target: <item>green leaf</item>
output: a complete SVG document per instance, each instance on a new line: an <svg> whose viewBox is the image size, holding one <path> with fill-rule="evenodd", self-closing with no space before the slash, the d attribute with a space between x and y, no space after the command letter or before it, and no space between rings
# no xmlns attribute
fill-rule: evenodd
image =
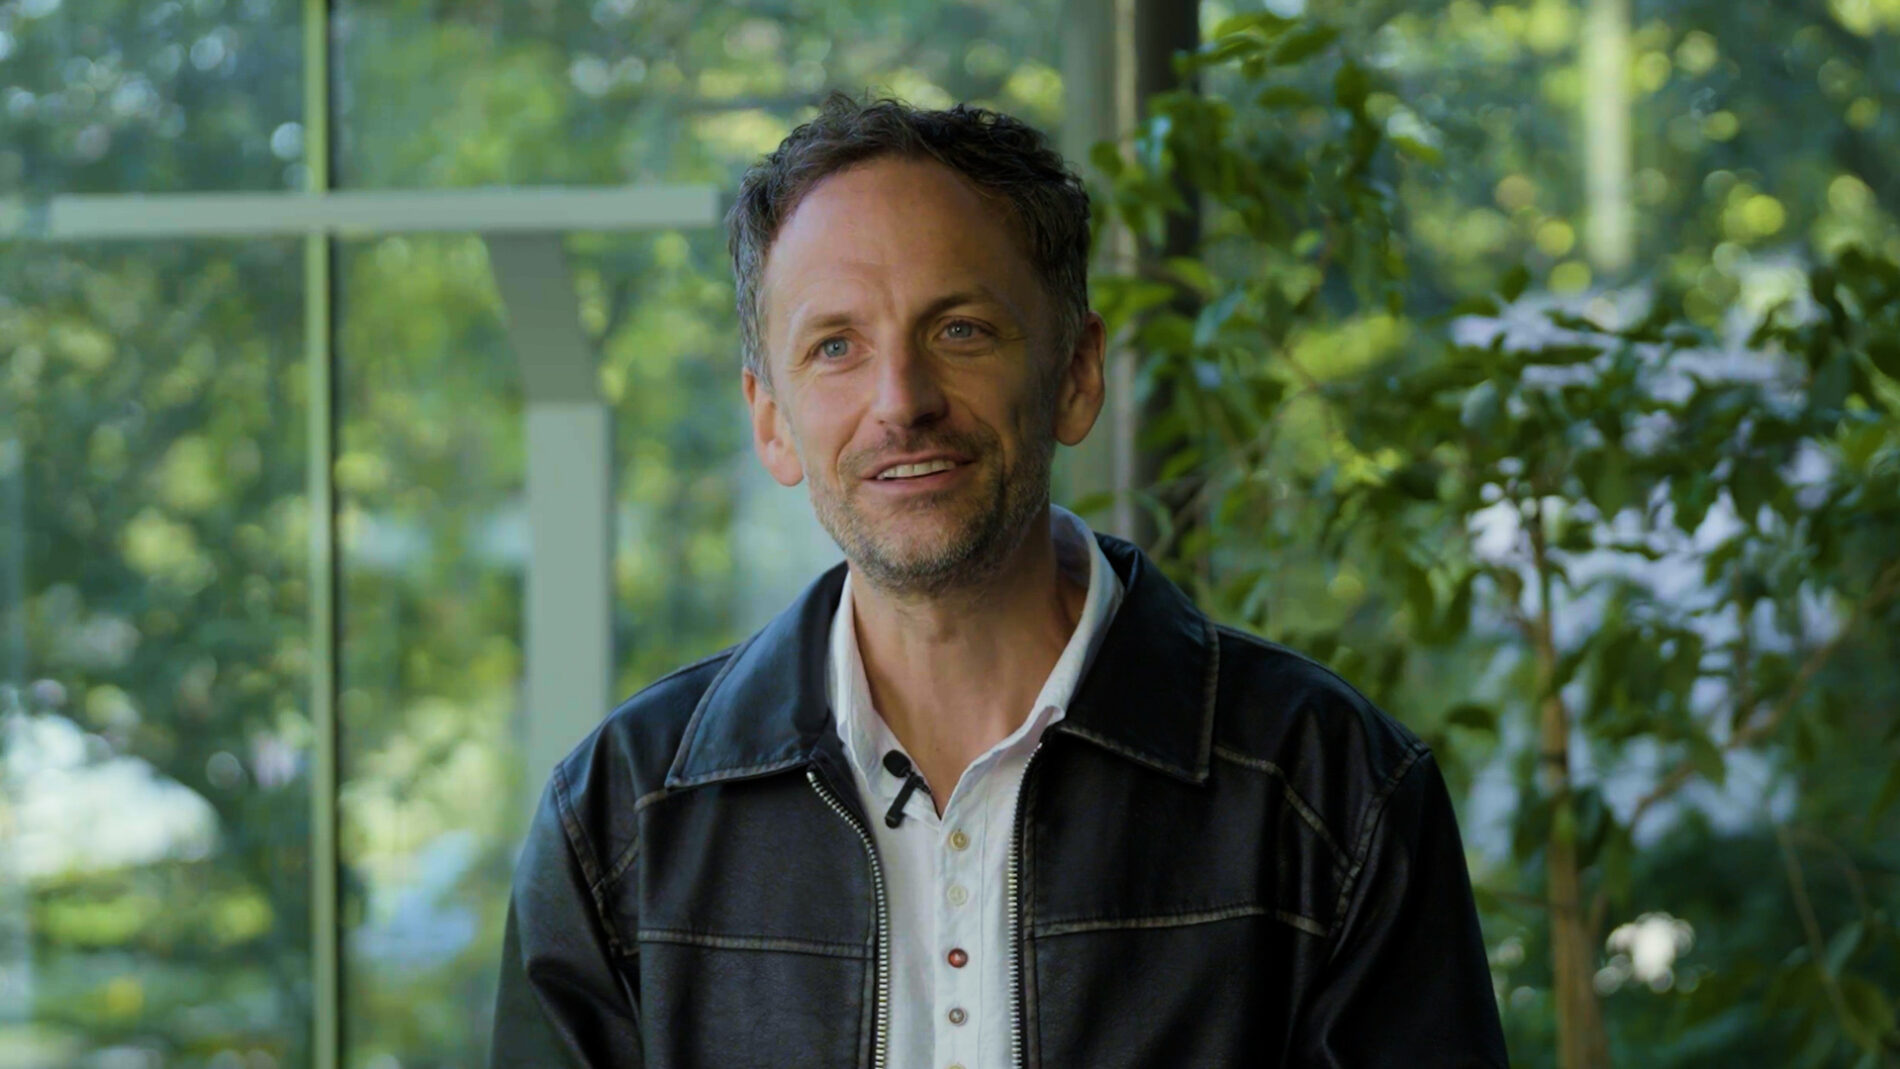
<svg viewBox="0 0 1900 1069"><path fill-rule="evenodd" d="M1547 366L1569 366L1592 361L1603 355L1603 349L1598 346L1583 344L1555 344L1538 347L1532 354L1532 363Z"/></svg>
<svg viewBox="0 0 1900 1069"><path fill-rule="evenodd" d="M1896 800L1900 800L1900 763L1895 763L1890 769L1882 787L1868 812L1867 819L1870 825L1877 821ZM1900 720L1897 720L1895 730L1900 732Z"/></svg>
<svg viewBox="0 0 1900 1069"><path fill-rule="evenodd" d="M1896 1022L1893 998L1872 983L1858 976L1842 977L1839 983L1842 996L1854 1027L1856 1042L1864 1047L1877 1048L1894 1029Z"/></svg>
<svg viewBox="0 0 1900 1069"><path fill-rule="evenodd" d="M1555 542L1556 547L1567 552L1583 553L1595 547L1593 525L1574 516L1568 516L1560 527Z"/></svg>
<svg viewBox="0 0 1900 1069"><path fill-rule="evenodd" d="M1292 86L1276 85L1267 87L1257 94L1254 100L1256 106L1265 109L1288 108L1301 108L1313 105L1316 101L1310 93Z"/></svg>
<svg viewBox="0 0 1900 1069"><path fill-rule="evenodd" d="M1464 702L1453 706L1445 716L1446 723L1484 733L1495 734L1497 730L1498 715L1495 709L1478 703Z"/></svg>
<svg viewBox="0 0 1900 1069"><path fill-rule="evenodd" d="M1423 628L1429 626L1435 615L1436 599L1427 570L1407 563L1403 568L1406 601L1411 609L1415 626Z"/></svg>
<svg viewBox="0 0 1900 1069"><path fill-rule="evenodd" d="M1432 164L1440 164L1444 158L1442 152L1438 147L1412 137L1403 135L1393 135L1389 139L1401 154Z"/></svg>
<svg viewBox="0 0 1900 1069"><path fill-rule="evenodd" d="M1696 771L1718 787L1724 785L1726 773L1726 763L1720 750L1706 733L1698 730L1691 733L1688 738L1690 762Z"/></svg>
<svg viewBox="0 0 1900 1069"><path fill-rule="evenodd" d="M1479 573L1473 570L1465 573L1462 579L1456 584L1452 598L1448 604L1441 620L1439 631L1446 640L1454 640L1465 635L1470 629L1473 590Z"/></svg>
<svg viewBox="0 0 1900 1069"><path fill-rule="evenodd" d="M1192 342L1196 348L1206 347L1212 343L1247 295L1244 289L1236 288L1202 309L1195 322Z"/></svg>
<svg viewBox="0 0 1900 1069"><path fill-rule="evenodd" d="M1460 420L1462 426L1483 438L1493 438L1500 432L1504 413L1502 400L1495 381L1487 380L1477 384L1466 395L1461 405Z"/></svg>
<svg viewBox="0 0 1900 1069"><path fill-rule="evenodd" d="M1530 271L1525 265L1519 264L1508 270L1500 281L1498 291L1506 303L1515 302L1526 290L1531 279Z"/></svg>
<svg viewBox="0 0 1900 1069"><path fill-rule="evenodd" d="M1830 974L1839 975L1860 944L1864 933L1864 927L1858 919L1846 924L1830 938L1823 959Z"/></svg>
<svg viewBox="0 0 1900 1069"><path fill-rule="evenodd" d="M1179 256L1169 258L1164 262L1168 271L1204 298L1211 297L1217 286L1211 272L1203 261L1195 257Z"/></svg>
<svg viewBox="0 0 1900 1069"><path fill-rule="evenodd" d="M1173 312L1163 312L1152 317L1138 330L1138 340L1142 346L1155 353L1186 354L1194 348L1194 324L1184 316Z"/></svg>
<svg viewBox="0 0 1900 1069"><path fill-rule="evenodd" d="M1370 92L1370 80L1364 69L1348 59L1339 69L1334 78L1335 99L1339 105L1353 112L1362 112L1365 101Z"/></svg>
<svg viewBox="0 0 1900 1069"><path fill-rule="evenodd" d="M1317 23L1306 29L1295 31L1282 38L1269 57L1275 65L1289 65L1300 62L1324 49L1340 36L1337 27Z"/></svg>
<svg viewBox="0 0 1900 1069"><path fill-rule="evenodd" d="M1549 838L1553 819L1553 808L1549 798L1539 795L1532 795L1526 804L1519 804L1516 808L1512 829L1512 854L1518 860L1526 860L1545 846Z"/></svg>
<svg viewBox="0 0 1900 1069"><path fill-rule="evenodd" d="M1113 141L1098 141L1090 149L1090 161L1100 171L1111 180L1120 176L1124 172L1125 161L1118 146Z"/></svg>
<svg viewBox="0 0 1900 1069"><path fill-rule="evenodd" d="M1729 488L1739 521L1750 526L1755 524L1761 508L1769 499L1774 489L1768 483L1773 477L1773 468L1744 465L1738 465L1735 476L1730 483Z"/></svg>
<svg viewBox="0 0 1900 1069"><path fill-rule="evenodd" d="M1474 295L1462 298L1445 314L1449 317L1455 317L1469 315L1484 316L1488 317L1497 315L1501 310L1498 300L1488 295Z"/></svg>
<svg viewBox="0 0 1900 1069"><path fill-rule="evenodd" d="M1260 54L1265 51L1266 42L1253 35L1231 35L1210 41L1197 52L1187 57L1187 67L1192 68L1202 68L1216 66L1241 57Z"/></svg>
<svg viewBox="0 0 1900 1069"><path fill-rule="evenodd" d="M1868 340L1867 351L1870 360L1878 371L1891 378L1900 379L1900 338L1889 336L1882 336Z"/></svg>
<svg viewBox="0 0 1900 1069"><path fill-rule="evenodd" d="M1598 850L1614 824L1608 807L1595 785L1580 788L1573 794L1572 807L1575 817L1579 863L1586 866L1594 861Z"/></svg>
<svg viewBox="0 0 1900 1069"><path fill-rule="evenodd" d="M1834 353L1815 373L1809 389L1809 402L1812 407L1822 412L1838 412L1843 406L1853 384L1853 361L1847 353Z"/></svg>
<svg viewBox="0 0 1900 1069"><path fill-rule="evenodd" d="M1216 39L1250 31L1257 31L1272 35L1276 35L1293 23L1292 19L1269 12L1248 12L1230 16L1216 24L1210 36Z"/></svg>
<svg viewBox="0 0 1900 1069"><path fill-rule="evenodd" d="M1172 480L1192 470L1202 462L1202 453L1199 448L1190 446L1169 457L1158 472L1158 479L1163 482Z"/></svg>

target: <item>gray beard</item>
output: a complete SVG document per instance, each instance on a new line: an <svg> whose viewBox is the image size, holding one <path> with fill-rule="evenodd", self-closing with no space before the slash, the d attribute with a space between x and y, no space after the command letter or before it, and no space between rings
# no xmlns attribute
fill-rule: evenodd
<svg viewBox="0 0 1900 1069"><path fill-rule="evenodd" d="M1052 434L1031 445L1019 462L997 474L977 497L987 499L987 506L963 513L942 543L910 554L880 537L877 529L848 496L820 490L820 480L811 480L811 495L817 519L864 578L882 591L902 597L937 598L953 590L980 587L998 574L1013 556L1037 517L1048 508L1054 443ZM993 436L977 452L995 452ZM945 508L942 504L926 502L920 508Z"/></svg>

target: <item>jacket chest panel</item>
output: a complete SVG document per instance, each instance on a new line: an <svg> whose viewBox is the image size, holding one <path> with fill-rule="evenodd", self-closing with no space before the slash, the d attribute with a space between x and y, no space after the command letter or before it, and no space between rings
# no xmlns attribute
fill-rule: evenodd
<svg viewBox="0 0 1900 1069"><path fill-rule="evenodd" d="M642 940L638 970L644 1003L646 1047L643 1069L733 1069L737 1067L839 1069L866 1064L873 972L871 960L794 952L775 952Z"/></svg>
<svg viewBox="0 0 1900 1069"><path fill-rule="evenodd" d="M1167 927L1079 931L1034 939L1026 973L1033 985L1032 1065L1044 1067L1088 1066L1092 1069L1155 1069L1163 1067L1275 1066L1285 1045L1301 978L1324 955L1320 942L1267 916L1244 913L1222 920Z"/></svg>
<svg viewBox="0 0 1900 1069"><path fill-rule="evenodd" d="M1091 1067L1277 1065L1287 1042L1292 1011L1331 951L1328 932L1340 878L1334 853L1287 799L1280 780L1218 763L1204 784L1191 784L1071 740L1045 754L1031 798L1033 831L1025 852L1024 906L1030 933L1025 970L1031 1009L1032 1065Z"/></svg>
<svg viewBox="0 0 1900 1069"><path fill-rule="evenodd" d="M1034 785L1032 833L1025 854L1025 903L1032 936L1058 933L1078 927L1167 926L1198 922L1198 918L1249 911L1316 935L1330 929L1341 879L1336 852L1287 799L1281 780L1216 762L1205 784L1191 784L1071 739L1046 753Z"/></svg>
<svg viewBox="0 0 1900 1069"><path fill-rule="evenodd" d="M820 800L801 773L697 787L649 806L641 815L641 849L613 906L630 927L638 917L636 975L644 1003L648 1069L724 1069L742 1066L849 1067L863 1063L868 1048L874 967L875 909L867 858L857 834Z"/></svg>
<svg viewBox="0 0 1900 1069"><path fill-rule="evenodd" d="M616 911L644 942L659 934L705 936L733 948L754 940L760 949L808 947L814 953L868 956L873 949L876 923L872 880L865 848L851 826L824 803L799 771L701 786L649 805L640 815L641 852L619 889Z"/></svg>

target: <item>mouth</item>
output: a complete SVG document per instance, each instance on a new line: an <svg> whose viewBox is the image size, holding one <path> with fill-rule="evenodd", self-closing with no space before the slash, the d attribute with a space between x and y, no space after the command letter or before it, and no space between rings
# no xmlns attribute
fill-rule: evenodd
<svg viewBox="0 0 1900 1069"><path fill-rule="evenodd" d="M970 464L966 461L953 457L936 456L890 464L864 481L880 488L896 491L931 489L947 485L961 477Z"/></svg>
<svg viewBox="0 0 1900 1069"><path fill-rule="evenodd" d="M926 477L962 466L958 460L948 457L934 457L919 461L893 464L878 472L872 479L879 481L908 480Z"/></svg>

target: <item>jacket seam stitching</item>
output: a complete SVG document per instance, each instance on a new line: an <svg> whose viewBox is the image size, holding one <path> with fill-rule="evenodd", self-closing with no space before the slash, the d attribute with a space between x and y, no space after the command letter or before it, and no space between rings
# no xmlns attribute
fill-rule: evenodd
<svg viewBox="0 0 1900 1069"><path fill-rule="evenodd" d="M1205 674L1204 682L1202 734L1197 762L1197 775L1203 782L1209 773L1219 692L1219 677L1221 656L1219 630L1213 622L1202 616L1203 632L1209 651L1209 664Z"/></svg>
<svg viewBox="0 0 1900 1069"><path fill-rule="evenodd" d="M1129 917L1108 917L1047 923L1037 935L1044 938L1095 931L1181 927L1253 916L1269 917L1316 936L1324 937L1329 934L1327 928L1318 921L1300 914L1255 903L1240 903L1205 910Z"/></svg>
<svg viewBox="0 0 1900 1069"><path fill-rule="evenodd" d="M1186 770L1176 764L1159 759L1153 755L1123 744L1090 729L1077 726L1071 721L1064 719L1051 727L1052 732L1059 728L1062 733L1081 738L1110 751L1145 766L1191 782L1201 782L1190 770Z"/></svg>
<svg viewBox="0 0 1900 1069"><path fill-rule="evenodd" d="M602 879L603 891L607 885L615 883L637 857L639 852L639 842L637 831L633 840L604 875Z"/></svg>
<svg viewBox="0 0 1900 1069"><path fill-rule="evenodd" d="M1237 765L1266 774L1278 780L1284 797L1306 824L1317 834L1332 853L1335 866L1342 872L1349 870L1351 863L1350 855L1343 849L1317 812L1294 789L1285 771L1274 762L1242 753L1224 745L1215 745L1214 750L1215 755Z"/></svg>
<svg viewBox="0 0 1900 1069"><path fill-rule="evenodd" d="M662 942L709 947L719 949L777 951L864 960L870 956L867 950L858 944L768 936L747 936L725 935L688 929L642 928L636 931L636 940L643 942Z"/></svg>
<svg viewBox="0 0 1900 1069"><path fill-rule="evenodd" d="M673 789L664 786L639 797L634 804L633 810L637 814L649 806L674 793Z"/></svg>
<svg viewBox="0 0 1900 1069"><path fill-rule="evenodd" d="M804 762L804 754L796 753L789 756L775 758L769 761L745 766L720 768L689 778L681 778L676 788L664 788L653 793L679 793L679 789L691 788L768 771L773 771L796 766ZM643 796L642 801L653 796Z"/></svg>
<svg viewBox="0 0 1900 1069"><path fill-rule="evenodd" d="M638 949L626 946L608 915L603 898L603 878L596 854L571 806L569 781L563 766L557 763L552 772L554 799L564 832L587 885L597 921L607 939L609 948L618 957L628 957L636 953Z"/></svg>
<svg viewBox="0 0 1900 1069"><path fill-rule="evenodd" d="M1404 760L1400 762L1368 804L1363 826L1355 851L1356 857L1343 882L1336 904L1333 928L1335 935L1346 922L1349 900L1369 858L1373 839L1382 821L1386 803L1398 785L1421 760L1429 754L1429 748L1421 742L1414 742Z"/></svg>
<svg viewBox="0 0 1900 1069"><path fill-rule="evenodd" d="M683 772L683 764L696 739L706 710L710 706L712 696L755 639L757 636L729 649L728 658L701 694L685 728L674 760L669 768L668 777L676 768Z"/></svg>

